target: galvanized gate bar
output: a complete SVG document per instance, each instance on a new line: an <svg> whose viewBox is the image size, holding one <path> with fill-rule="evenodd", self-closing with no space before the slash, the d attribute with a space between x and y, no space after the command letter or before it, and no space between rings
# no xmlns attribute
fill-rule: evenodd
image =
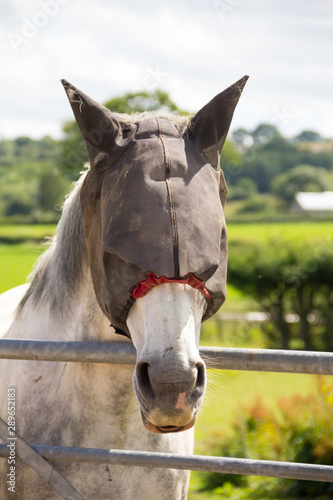
<svg viewBox="0 0 333 500"><path fill-rule="evenodd" d="M333 375L333 353L324 352L269 350L228 348L200 347L200 352L208 368L232 370L261 371L313 374ZM112 342L108 343L86 342L67 342L0 339L0 358L51 361L89 362L98 363L135 364L136 354L134 346L128 342Z"/></svg>
<svg viewBox="0 0 333 500"><path fill-rule="evenodd" d="M65 500L84 500L84 498L65 477L48 462L41 455L38 450L31 446L9 426L5 421L0 418L0 437L5 443L7 440L7 445L2 445L2 447L6 447L8 452L7 457L10 453L9 446L10 442L14 449L14 455L17 455L21 458L53 487Z"/></svg>
<svg viewBox="0 0 333 500"><path fill-rule="evenodd" d="M228 474L236 474L275 477L290 479L318 481L325 482L333 482L333 466L317 465L243 459L224 457L196 456L179 455L163 453L85 448L79 448L59 446L32 445L45 459L62 460L74 462L99 463L144 467L204 471ZM5 457L9 454L5 445L0 445L0 457Z"/></svg>
<svg viewBox="0 0 333 500"><path fill-rule="evenodd" d="M136 350L132 343L128 342L114 342L110 343L102 342L56 341L26 340L9 339L0 339L0 359L14 359L29 360L52 361L79 362L104 363L121 364L135 364L136 358Z"/></svg>
<svg viewBox="0 0 333 500"><path fill-rule="evenodd" d="M278 372L312 374L320 374L333 375L333 353L327 352L298 351L286 350L260 349L228 348L200 347L200 353L209 368L234 370L257 371Z"/></svg>

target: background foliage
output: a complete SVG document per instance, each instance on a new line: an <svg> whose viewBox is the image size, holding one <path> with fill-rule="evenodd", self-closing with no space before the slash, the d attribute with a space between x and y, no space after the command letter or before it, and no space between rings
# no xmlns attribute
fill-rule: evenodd
<svg viewBox="0 0 333 500"><path fill-rule="evenodd" d="M319 239L314 239L310 234L307 240L289 241L282 239L274 239L267 242L245 243L241 241L232 241L229 245L231 258L229 258L228 275L229 282L244 293L255 298L261 309L269 314L271 321L266 328L266 333L270 341L269 347L289 349L291 340L294 348L299 347L304 349L333 350L333 314L333 254L332 235ZM295 313L299 319L297 323L291 324L286 321L286 314Z"/></svg>
<svg viewBox="0 0 333 500"><path fill-rule="evenodd" d="M235 418L232 432L224 436L220 433L215 436L215 444L211 444L210 453L216 456L234 457L265 460L332 465L333 461L333 384L327 377L316 376L316 391L307 395L296 394L291 397L279 399L278 410L273 411L260 399L248 407L241 408ZM284 498L310 500L327 500L333 497L333 487L332 483L265 478L225 474L205 473L201 475L201 490L210 491L223 498L242 499L279 499Z"/></svg>
<svg viewBox="0 0 333 500"><path fill-rule="evenodd" d="M272 124L260 124L252 131L237 129L226 143L222 155L221 162L229 187L229 204L235 208L229 214L229 220L281 220L289 214L289 208L297 191L302 190L320 191L333 189L333 142L325 139L313 131L304 131L294 138L285 138ZM56 222L60 216L59 208L71 182L77 179L87 159L85 146L75 121L69 121L63 125L63 138L57 141L48 136L38 140L25 137L0 141L0 221ZM105 105L114 112L123 113L142 112L143 110L187 114L179 109L166 92L158 89L152 92L129 93L109 100Z"/></svg>

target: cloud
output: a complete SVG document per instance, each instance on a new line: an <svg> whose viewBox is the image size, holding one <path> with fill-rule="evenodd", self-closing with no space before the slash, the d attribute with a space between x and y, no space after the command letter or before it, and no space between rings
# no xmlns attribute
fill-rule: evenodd
<svg viewBox="0 0 333 500"><path fill-rule="evenodd" d="M167 90L181 108L196 111L216 94L245 74L251 76L236 112L233 127L243 126L251 129L263 121L273 122L277 116L295 116L286 123L280 120L278 124L284 133L293 134L304 128L313 128L326 135L333 136L331 94L333 75L331 41L333 5L330 1L306 2L285 0L266 2L255 0L170 0L166 3L149 0L120 2L103 0L88 2L76 0L13 0L1 4L0 39L2 46L2 67L7 69L2 73L0 99L2 114L0 118L0 135L11 136L24 133L34 136L43 134L60 132L62 121L73 118L59 81L63 76L97 100L103 102L113 96L144 87L159 86ZM15 49L10 34L15 34L26 39Z"/></svg>

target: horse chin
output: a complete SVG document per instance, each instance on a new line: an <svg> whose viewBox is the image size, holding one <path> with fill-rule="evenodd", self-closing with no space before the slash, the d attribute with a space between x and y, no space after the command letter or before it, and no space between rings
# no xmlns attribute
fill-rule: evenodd
<svg viewBox="0 0 333 500"><path fill-rule="evenodd" d="M160 434L175 433L185 431L193 427L195 423L196 418L193 418L193 420L187 424L183 426L175 426L171 425L163 426L158 426L151 423L144 414L145 413L141 412L142 419L145 426L147 430L151 432Z"/></svg>

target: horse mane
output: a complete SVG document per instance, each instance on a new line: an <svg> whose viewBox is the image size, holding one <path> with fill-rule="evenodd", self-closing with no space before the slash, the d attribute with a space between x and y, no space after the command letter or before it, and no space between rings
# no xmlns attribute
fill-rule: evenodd
<svg viewBox="0 0 333 500"><path fill-rule="evenodd" d="M31 284L27 292L20 303L20 310L31 296L34 305L42 304L45 300L50 301L51 308L59 310L64 304L68 304L70 299L73 295L74 290L80 285L83 277L83 266L87 262L87 258L80 202L80 190L87 173L87 169L82 174L69 195L67 196L62 208L62 215L57 227L55 236L49 239L47 243L50 247L38 258L33 271L29 277Z"/></svg>
<svg viewBox="0 0 333 500"><path fill-rule="evenodd" d="M170 113L166 113L155 111L151 111L147 112L138 113L140 112L135 112L129 115L127 114L113 113L120 123L125 124L138 124L146 119L153 118L159 118L168 120L173 123L180 134L184 134L188 128L192 117L188 115L180 115L175 112Z"/></svg>
<svg viewBox="0 0 333 500"><path fill-rule="evenodd" d="M81 285L84 278L84 270L88 263L82 218L80 199L81 187L89 169L89 163L65 200L62 209L62 215L58 224L55 236L48 241L49 247L38 259L29 278L31 284L20 304L19 309L20 311L30 298L35 306L48 302L52 310L63 312L73 296L75 290ZM144 120L152 117L166 119L172 122L181 134L185 132L190 122L190 117L178 115L174 113L142 112L129 115L125 114L115 113L119 122L123 124L133 123L137 124Z"/></svg>

